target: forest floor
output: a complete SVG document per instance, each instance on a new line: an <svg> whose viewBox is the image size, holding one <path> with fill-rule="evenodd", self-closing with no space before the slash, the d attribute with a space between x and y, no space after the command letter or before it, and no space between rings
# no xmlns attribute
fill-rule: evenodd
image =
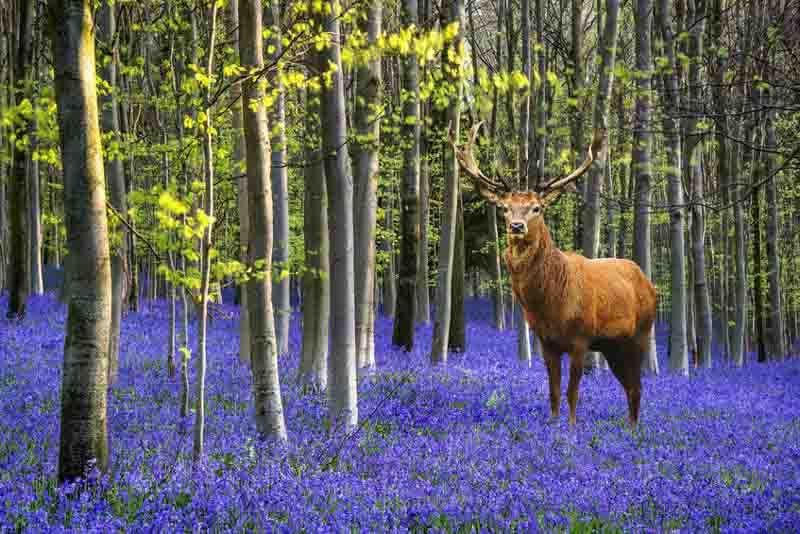
<svg viewBox="0 0 800 534"><path fill-rule="evenodd" d="M795 531L800 520L800 359L736 369L715 362L715 368L686 378L668 374L645 378L640 429L629 430L624 393L608 371L597 371L583 379L576 429L567 427L565 401L559 421L549 418L546 374L539 359L527 370L516 361L516 333L495 331L488 322L488 303L469 303L468 352L452 356L446 369L430 369L425 354L430 345L431 328L420 328L415 351L407 354L390 347L391 322L379 320L377 343L378 371L361 379L359 389L360 431L348 436L326 425L324 396L306 393L293 384L300 342L299 315L292 333L290 354L281 358L281 377L290 445L276 448L255 439L249 372L237 361L238 331L235 307L226 308L234 318L214 321L210 332L207 386L206 462L196 466L191 463L191 418L181 419L178 406L179 381L166 377L167 308L161 303L124 318L119 382L110 389L108 409L112 475L78 490L55 485L59 423L59 397L65 311L52 297L32 298L25 322L13 325L0 318L0 530L137 531L407 531L533 530L556 531ZM662 369L667 369L661 342Z"/></svg>

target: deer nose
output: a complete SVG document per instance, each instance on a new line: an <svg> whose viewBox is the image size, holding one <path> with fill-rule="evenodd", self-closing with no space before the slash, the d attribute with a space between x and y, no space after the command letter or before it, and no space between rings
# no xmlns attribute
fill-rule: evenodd
<svg viewBox="0 0 800 534"><path fill-rule="evenodd" d="M526 231L526 224L522 222L514 222L509 224L512 233L517 234L524 234Z"/></svg>

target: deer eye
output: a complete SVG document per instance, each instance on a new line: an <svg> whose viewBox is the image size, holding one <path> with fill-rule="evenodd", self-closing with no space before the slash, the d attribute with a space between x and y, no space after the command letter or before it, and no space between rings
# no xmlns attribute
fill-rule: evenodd
<svg viewBox="0 0 800 534"><path fill-rule="evenodd" d="M537 205L532 208L532 212L535 214L539 214L541 210L541 207Z"/></svg>

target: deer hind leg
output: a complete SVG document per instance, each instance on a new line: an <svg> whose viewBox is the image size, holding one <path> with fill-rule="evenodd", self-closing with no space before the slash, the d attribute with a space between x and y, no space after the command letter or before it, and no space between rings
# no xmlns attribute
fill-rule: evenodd
<svg viewBox="0 0 800 534"><path fill-rule="evenodd" d="M638 349L631 352L631 354L626 366L626 379L625 388L628 399L629 411L629 421L632 427L636 427L638 423L639 410L641 394L641 368L644 351Z"/></svg>
<svg viewBox="0 0 800 534"><path fill-rule="evenodd" d="M606 356L612 371L624 389L627 398L629 411L629 421L631 425L635 427L638 421L639 407L641 395L641 360L644 352L637 347L633 347L622 350L617 354L610 354Z"/></svg>
<svg viewBox="0 0 800 534"><path fill-rule="evenodd" d="M544 358L547 370L548 376L550 400L551 416L556 419L559 415L560 400L561 366L561 355L544 349Z"/></svg>
<svg viewBox="0 0 800 534"><path fill-rule="evenodd" d="M570 372L567 393L569 408L570 412L569 417L569 422L572 427L576 424L576 411L578 398L579 386L584 369L585 351L579 349L570 354Z"/></svg>

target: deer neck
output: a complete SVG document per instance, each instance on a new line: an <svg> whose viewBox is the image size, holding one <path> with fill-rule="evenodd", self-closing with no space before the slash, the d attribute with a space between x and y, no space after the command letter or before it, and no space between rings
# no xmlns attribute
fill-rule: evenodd
<svg viewBox="0 0 800 534"><path fill-rule="evenodd" d="M514 239L510 241L507 256L507 262L515 291L526 309L540 308L551 301L562 298L565 287L567 268L565 256L555 245L548 229L543 221L538 221L542 228L537 228L535 232L531 232L522 239ZM537 235L538 239L531 236Z"/></svg>

